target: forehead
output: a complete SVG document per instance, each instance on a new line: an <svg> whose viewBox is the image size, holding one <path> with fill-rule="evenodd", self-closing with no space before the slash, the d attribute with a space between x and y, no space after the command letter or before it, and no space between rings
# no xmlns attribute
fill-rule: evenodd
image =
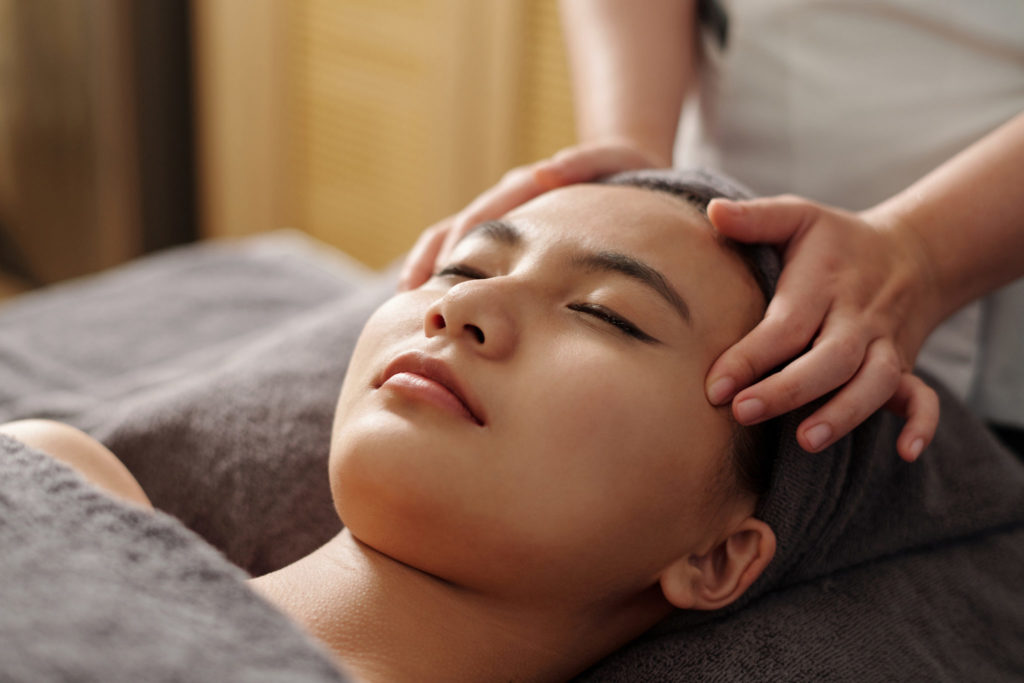
<svg viewBox="0 0 1024 683"><path fill-rule="evenodd" d="M507 218L520 229L529 245L540 249L557 247L580 248L593 251L612 250L638 257L670 276L681 269L689 271L701 264L725 267L745 273L746 268L736 255L721 244L704 215L693 205L667 194L639 188L601 185L574 185L544 194L510 213Z"/></svg>

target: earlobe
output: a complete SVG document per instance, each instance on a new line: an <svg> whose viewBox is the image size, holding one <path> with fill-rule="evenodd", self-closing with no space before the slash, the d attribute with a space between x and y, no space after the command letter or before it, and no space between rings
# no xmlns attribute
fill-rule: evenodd
<svg viewBox="0 0 1024 683"><path fill-rule="evenodd" d="M691 556L678 559L674 562L661 573L659 580L662 592L667 601L677 608L682 609L693 609L696 604L696 597L699 590L700 578L700 568L691 561Z"/></svg>
<svg viewBox="0 0 1024 683"><path fill-rule="evenodd" d="M665 598L677 608L686 609L715 610L724 607L739 598L760 575L774 556L776 541L773 531L766 523L753 517L748 517L708 552L700 556L692 555L678 559L663 571L659 580Z"/></svg>

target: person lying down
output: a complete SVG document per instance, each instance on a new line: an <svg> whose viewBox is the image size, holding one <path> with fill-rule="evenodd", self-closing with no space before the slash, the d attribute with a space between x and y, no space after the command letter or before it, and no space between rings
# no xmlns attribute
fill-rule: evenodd
<svg viewBox="0 0 1024 683"><path fill-rule="evenodd" d="M368 321L354 351L336 409L328 472L335 503L346 528L324 547L288 567L253 580L252 586L322 640L355 675L366 680L564 680L654 625L674 609L714 610L729 604L744 592L773 558L773 530L752 515L769 471L749 432L704 399L703 378L716 357L756 324L765 309L769 284L750 253L717 238L702 212L711 196L653 191L643 186L578 185L554 192L466 235L447 266L420 288L389 299ZM143 505L149 502L126 469L99 465L93 452L74 463L116 492ZM60 449L53 434L38 436L41 448Z"/></svg>
<svg viewBox="0 0 1024 683"><path fill-rule="evenodd" d="M741 247L717 238L702 211L712 197L741 191L698 173L629 173L604 184L572 186L553 191L465 235L447 263L423 287L391 297L367 322L356 346L337 402L327 475L343 530L321 548L283 568L251 580L252 587L326 645L342 668L365 681L559 681L571 678L666 620L702 624L708 615L736 613L770 590L799 586L901 550L1024 522L1019 499L1006 495L1024 480L1013 458L959 472L952 489L925 464L900 463L873 420L825 454L807 455L774 424L745 429L704 397L704 378L714 359L761 320L778 271L777 256L765 248ZM78 431L48 422L22 422L3 427L11 435L67 461L117 495L148 505L143 490L107 450ZM970 610L990 622L984 589L975 593ZM820 606L803 593L789 603L815 615ZM693 669L702 659L683 658L682 669ZM891 585L874 573L868 586ZM961 516L964 499L973 505L972 516ZM989 502L977 494L983 487L995 492ZM935 589L948 594L950 587L934 578ZM980 585L959 575L954 585ZM963 493L947 507L935 502ZM960 567L945 556L942 567Z"/></svg>

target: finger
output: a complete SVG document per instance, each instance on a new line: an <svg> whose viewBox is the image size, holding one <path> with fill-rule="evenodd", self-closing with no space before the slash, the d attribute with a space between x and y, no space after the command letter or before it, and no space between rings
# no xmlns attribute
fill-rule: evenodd
<svg viewBox="0 0 1024 683"><path fill-rule="evenodd" d="M545 192L565 185L592 180L598 177L621 171L656 166L657 162L653 157L627 146L602 145L591 147L572 147L561 151L550 159L513 169L507 173L496 185L479 196L457 215L454 228L448 235L441 249L441 257L445 256L464 235L478 223L500 217L509 211Z"/></svg>
<svg viewBox="0 0 1024 683"><path fill-rule="evenodd" d="M578 146L563 149L550 158L533 164L513 169L492 189L484 193L459 216L472 224L499 217L508 211L546 191L566 185L589 181L602 176L618 172L656 166L657 162L653 157L631 147L616 145L601 145L589 147Z"/></svg>
<svg viewBox="0 0 1024 683"><path fill-rule="evenodd" d="M854 334L849 328L840 332L822 335L812 349L792 362L779 372L738 393L733 402L733 413L740 424L751 424L773 418L810 402L843 385L853 377L867 360L868 340Z"/></svg>
<svg viewBox="0 0 1024 683"><path fill-rule="evenodd" d="M451 227L452 219L449 217L425 230L420 236L404 262L398 285L399 292L420 287L433 273L439 251L444 240Z"/></svg>
<svg viewBox="0 0 1024 683"><path fill-rule="evenodd" d="M783 272L777 293L767 307L763 320L739 341L723 353L713 364L707 375L706 390L709 401L715 405L721 405L730 400L740 391L785 361L789 360L805 349L821 326L830 306L829 297L820 296L820 292L790 293L789 282L814 281L809 275L801 279L800 273Z"/></svg>
<svg viewBox="0 0 1024 683"><path fill-rule="evenodd" d="M540 181L553 187L575 183L586 182L602 176L624 171L656 167L663 164L652 156L627 146L603 146L590 148L576 147L563 150L555 155L549 160L539 163L534 171Z"/></svg>
<svg viewBox="0 0 1024 683"><path fill-rule="evenodd" d="M818 452L847 434L885 404L895 394L900 382L901 371L899 357L888 340L879 339L869 345L863 364L854 377L830 400L821 408L801 423L797 430L797 437L801 447L810 452Z"/></svg>
<svg viewBox="0 0 1024 683"><path fill-rule="evenodd" d="M707 214L712 224L719 233L737 241L780 244L788 241L814 223L821 214L820 206L794 195L748 200L740 202L716 198L709 204Z"/></svg>
<svg viewBox="0 0 1024 683"><path fill-rule="evenodd" d="M937 429L940 413L938 394L920 378L906 371L901 376L897 391L885 406L889 410L907 419L897 441L897 449L900 457L909 462L915 461L924 449L931 443Z"/></svg>
<svg viewBox="0 0 1024 683"><path fill-rule="evenodd" d="M481 222L499 218L512 209L543 193L547 188L536 180L532 167L520 167L510 171L493 187L483 193L475 199L463 210L455 216L453 228L448 234L441 248L440 256L444 257L453 249L455 245L468 231Z"/></svg>

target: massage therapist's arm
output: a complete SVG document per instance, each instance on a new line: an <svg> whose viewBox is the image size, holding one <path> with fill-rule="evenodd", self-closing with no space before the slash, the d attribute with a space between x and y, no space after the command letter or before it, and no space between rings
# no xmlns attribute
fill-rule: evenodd
<svg viewBox="0 0 1024 683"><path fill-rule="evenodd" d="M902 458L913 460L933 437L939 416L935 393L910 372L924 339L940 322L963 305L1024 275L1024 115L1017 116L913 185L879 205L857 215L790 196L738 202L713 201L708 214L719 232L742 241L778 243L784 250L785 265L778 289L761 323L715 362L707 377L708 399L717 404L731 400L737 420L748 425L783 413L839 388L838 393L798 427L798 439L805 450L818 451L847 433L878 408L886 406L909 419L896 445ZM772 368L795 357L783 370L749 387ZM812 342L811 351L799 355Z"/></svg>
<svg viewBox="0 0 1024 683"><path fill-rule="evenodd" d="M620 143L634 148L661 162L662 167L670 165L682 104L696 73L696 3L691 0L646 0L642 3L625 0L562 0L560 7L571 74L578 140L585 145Z"/></svg>
<svg viewBox="0 0 1024 683"><path fill-rule="evenodd" d="M0 424L0 434L5 434L68 465L97 487L116 497L149 508L153 507L139 484L114 454L93 438L81 431L68 425L50 420L32 419Z"/></svg>
<svg viewBox="0 0 1024 683"><path fill-rule="evenodd" d="M561 13L570 66L579 144L562 150L548 159L510 170L497 184L480 195L465 210L426 229L407 258L400 282L401 289L413 288L425 282L463 234L479 222L494 219L550 189L632 169L670 166L683 99L695 76L696 2L692 0L561 0Z"/></svg>

